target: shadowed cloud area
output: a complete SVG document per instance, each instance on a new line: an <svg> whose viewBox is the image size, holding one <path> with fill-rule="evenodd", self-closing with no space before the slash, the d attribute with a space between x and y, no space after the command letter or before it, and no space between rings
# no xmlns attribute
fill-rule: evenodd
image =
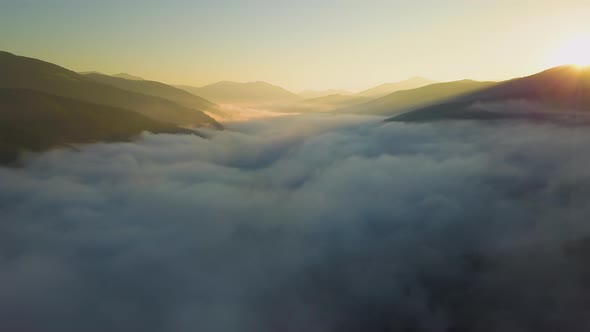
<svg viewBox="0 0 590 332"><path fill-rule="evenodd" d="M194 136L146 135L136 143L99 144L82 147L80 152L58 149L39 156L28 156L23 169L0 168L0 331L171 331L259 332L508 331L588 331L589 269L587 265L589 245L590 137L587 127L515 122L449 122L429 124L381 123L372 117L293 116L229 125L225 132L211 132L209 141Z"/></svg>

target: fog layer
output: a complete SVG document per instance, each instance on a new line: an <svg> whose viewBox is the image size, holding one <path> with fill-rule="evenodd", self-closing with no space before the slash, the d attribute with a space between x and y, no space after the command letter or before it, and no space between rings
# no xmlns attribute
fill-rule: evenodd
<svg viewBox="0 0 590 332"><path fill-rule="evenodd" d="M520 122L448 122L432 124L382 123L374 118L321 116L291 116L236 124L223 132L212 132L209 140L191 136L147 135L135 143L89 145L79 151L57 150L38 156L29 156L21 169L0 168L0 331L155 331L269 332L497 331L589 331L590 321L587 316L590 301L589 228L590 202L590 133L587 126L569 127Z"/></svg>

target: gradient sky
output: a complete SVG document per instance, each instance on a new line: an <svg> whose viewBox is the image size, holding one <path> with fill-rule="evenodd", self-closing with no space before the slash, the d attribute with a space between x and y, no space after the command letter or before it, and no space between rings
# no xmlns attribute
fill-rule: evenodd
<svg viewBox="0 0 590 332"><path fill-rule="evenodd" d="M497 80L534 73L555 64L555 53L573 36L590 36L590 0L511 0L382 1L378 0L141 0L0 0L0 49L53 62L77 71L95 70L110 74L124 72L174 84L202 85L221 80L248 81L264 80L293 90L339 88L358 90L382 83L400 80L417 75L443 81L467 78L482 80Z"/></svg>

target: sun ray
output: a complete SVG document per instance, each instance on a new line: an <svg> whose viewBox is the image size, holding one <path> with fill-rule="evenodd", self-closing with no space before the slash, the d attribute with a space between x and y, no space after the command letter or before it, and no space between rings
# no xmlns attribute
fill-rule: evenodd
<svg viewBox="0 0 590 332"><path fill-rule="evenodd" d="M590 36L577 36L571 38L558 47L555 52L550 58L550 66L571 65L575 66L579 68L584 68L590 66Z"/></svg>

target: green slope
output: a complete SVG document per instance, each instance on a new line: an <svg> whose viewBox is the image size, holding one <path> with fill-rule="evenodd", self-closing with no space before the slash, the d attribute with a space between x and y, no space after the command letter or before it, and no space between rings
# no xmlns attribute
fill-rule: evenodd
<svg viewBox="0 0 590 332"><path fill-rule="evenodd" d="M135 111L156 120L183 126L200 126L221 128L219 124L205 113L182 106L174 102L161 98L121 89L110 85L99 83L89 78L56 65L35 59L18 56L5 52L0 52L0 88L14 88L27 89L44 92L55 95L77 99L83 101L111 106Z"/></svg>
<svg viewBox="0 0 590 332"><path fill-rule="evenodd" d="M491 87L498 83L492 82L481 82L469 80L463 80L459 81L433 84L424 87L411 90L398 91L386 96L347 110L345 111L352 111L364 114L379 115L393 115L398 113L405 112L430 105L439 103L464 95Z"/></svg>
<svg viewBox="0 0 590 332"><path fill-rule="evenodd" d="M96 104L89 103L30 90L0 88L0 163L14 162L21 151L39 151L75 143L83 143L121 141L126 141L145 131L156 133L196 133L191 130L180 128L171 124L159 122L132 111Z"/></svg>

